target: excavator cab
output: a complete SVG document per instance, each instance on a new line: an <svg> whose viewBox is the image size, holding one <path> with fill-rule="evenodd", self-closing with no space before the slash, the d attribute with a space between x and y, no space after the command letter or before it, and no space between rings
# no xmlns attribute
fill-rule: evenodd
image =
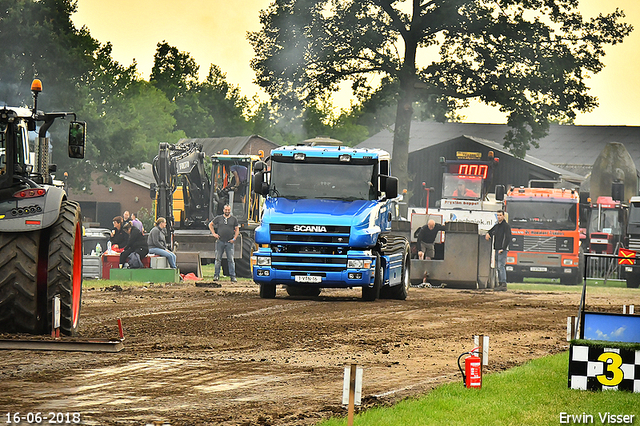
<svg viewBox="0 0 640 426"><path fill-rule="evenodd" d="M259 206L257 194L251 192L251 177L255 160L252 156L240 155L212 155L212 187L211 218L222 213L224 205L229 204L233 214L241 224L258 221Z"/></svg>

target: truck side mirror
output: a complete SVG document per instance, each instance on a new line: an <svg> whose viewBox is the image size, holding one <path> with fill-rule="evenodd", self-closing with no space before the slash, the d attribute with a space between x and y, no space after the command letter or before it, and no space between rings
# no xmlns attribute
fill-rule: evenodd
<svg viewBox="0 0 640 426"><path fill-rule="evenodd" d="M579 191L579 200L580 204L589 204L589 197L590 193L585 191L581 191L580 193Z"/></svg>
<svg viewBox="0 0 640 426"><path fill-rule="evenodd" d="M157 191L157 186L155 183L151 183L150 186L150 198L152 199L156 199Z"/></svg>
<svg viewBox="0 0 640 426"><path fill-rule="evenodd" d="M68 154L70 158L84 159L85 153L86 127L86 122L73 121L75 122L70 123L69 129L68 150Z"/></svg>
<svg viewBox="0 0 640 426"><path fill-rule="evenodd" d="M259 171L253 175L252 180L253 178L252 191L260 195L267 196L269 191L269 186L264 180L264 171Z"/></svg>
<svg viewBox="0 0 640 426"><path fill-rule="evenodd" d="M613 200L622 202L624 198L624 183L620 181L617 181L612 183L612 189L611 191Z"/></svg>
<svg viewBox="0 0 640 426"><path fill-rule="evenodd" d="M504 185L496 185L495 190L495 197L496 201L503 201L504 199L505 193L505 189Z"/></svg>
<svg viewBox="0 0 640 426"><path fill-rule="evenodd" d="M254 172L260 172L264 170L265 168L265 163L261 161L256 161L256 162L253 167Z"/></svg>
<svg viewBox="0 0 640 426"><path fill-rule="evenodd" d="M384 191L386 194L386 198L391 199L396 198L398 195L398 179L395 177L391 176L387 176L384 180L385 181L384 188L385 186Z"/></svg>

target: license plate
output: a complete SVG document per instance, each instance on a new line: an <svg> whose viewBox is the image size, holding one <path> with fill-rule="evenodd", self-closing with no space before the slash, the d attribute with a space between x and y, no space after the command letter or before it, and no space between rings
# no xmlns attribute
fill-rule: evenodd
<svg viewBox="0 0 640 426"><path fill-rule="evenodd" d="M296 275L294 279L296 281L294 282L311 283L320 283L323 277L319 276L308 276Z"/></svg>
<svg viewBox="0 0 640 426"><path fill-rule="evenodd" d="M547 267L530 267L530 271L535 272L547 272Z"/></svg>

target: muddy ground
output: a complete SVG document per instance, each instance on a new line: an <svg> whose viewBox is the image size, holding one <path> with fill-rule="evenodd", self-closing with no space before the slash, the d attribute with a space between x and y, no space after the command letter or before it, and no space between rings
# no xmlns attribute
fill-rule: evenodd
<svg viewBox="0 0 640 426"><path fill-rule="evenodd" d="M311 425L331 416L347 415L341 403L344 366L354 362L364 367L363 407L391 404L406 397L422 394L442 383L461 380L456 363L458 355L473 348L472 334L490 335L489 373L498 372L534 358L566 350L566 317L577 314L580 292L511 290L505 293L448 289L411 288L407 301L383 300L363 303L357 290L324 290L318 299L292 299L280 288L275 300L259 299L257 286L247 279L236 283L222 282L222 288L195 287L194 283L158 285L129 289L84 289L80 334L84 337L117 337L117 319L121 318L125 333L125 349L118 353L0 351L0 422L5 423L6 412L80 413L83 425L141 425L152 424L191 425ZM640 304L640 292L631 290L612 296L587 296L589 310L620 311L623 304Z"/></svg>

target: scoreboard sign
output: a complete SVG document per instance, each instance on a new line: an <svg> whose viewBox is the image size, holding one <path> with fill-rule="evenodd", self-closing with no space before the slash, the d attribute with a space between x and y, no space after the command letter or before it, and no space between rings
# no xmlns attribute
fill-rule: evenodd
<svg viewBox="0 0 640 426"><path fill-rule="evenodd" d="M631 350L620 348L611 348L571 344L569 357L568 388L575 389L596 391L603 390L623 390L640 393L640 350Z"/></svg>

